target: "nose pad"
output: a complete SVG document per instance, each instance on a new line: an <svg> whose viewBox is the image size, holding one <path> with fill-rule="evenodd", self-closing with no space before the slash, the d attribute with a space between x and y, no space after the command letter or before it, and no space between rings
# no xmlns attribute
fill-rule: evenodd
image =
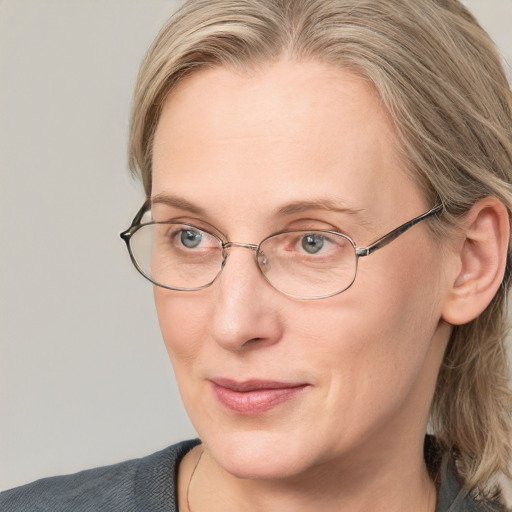
<svg viewBox="0 0 512 512"><path fill-rule="evenodd" d="M228 258L230 253L229 249L236 247L248 249L254 252L256 257L258 261L258 267L259 265L259 259L258 246L252 244L232 242L227 242L223 247L223 259L221 267L223 269L226 264Z"/></svg>
<svg viewBox="0 0 512 512"><path fill-rule="evenodd" d="M271 268L270 262L268 258L264 252L260 250L260 251L256 253L256 257L257 259L258 265L263 274L264 274L272 269Z"/></svg>
<svg viewBox="0 0 512 512"><path fill-rule="evenodd" d="M225 265L229 255L229 251L226 250L226 248L223 248L222 257L221 270L224 269Z"/></svg>

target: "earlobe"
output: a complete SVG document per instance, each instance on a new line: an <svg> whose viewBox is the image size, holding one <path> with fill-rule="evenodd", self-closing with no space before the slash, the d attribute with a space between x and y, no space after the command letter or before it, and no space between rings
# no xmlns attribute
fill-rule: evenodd
<svg viewBox="0 0 512 512"><path fill-rule="evenodd" d="M457 260L456 273L450 277L448 296L443 308L442 318L451 325L461 325L469 322L481 314L491 301L502 282L506 265L510 233L510 223L508 213L504 205L497 199L492 197L483 199L474 205L466 216L461 229L462 240L458 245L454 256Z"/></svg>

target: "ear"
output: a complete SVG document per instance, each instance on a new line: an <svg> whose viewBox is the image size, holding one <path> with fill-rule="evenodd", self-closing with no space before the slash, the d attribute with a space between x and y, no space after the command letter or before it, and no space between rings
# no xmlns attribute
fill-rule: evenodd
<svg viewBox="0 0 512 512"><path fill-rule="evenodd" d="M442 318L451 325L461 325L471 321L482 313L492 300L502 282L505 270L510 236L510 223L507 209L497 198L489 197L480 201L473 206L467 214L462 226L462 233L454 253L456 265L448 283L449 287L447 299L444 304Z"/></svg>

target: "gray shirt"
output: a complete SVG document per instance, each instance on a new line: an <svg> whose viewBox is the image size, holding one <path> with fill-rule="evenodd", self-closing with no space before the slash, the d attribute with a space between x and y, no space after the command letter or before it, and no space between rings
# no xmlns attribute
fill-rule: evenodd
<svg viewBox="0 0 512 512"><path fill-rule="evenodd" d="M193 440L179 443L146 457L127 461L109 466L92 469L70 475L47 478L0 493L0 512L85 512L94 511L109 512L113 511L132 512L177 512L176 487L177 473L179 462L188 451L198 444L200 440ZM448 457L443 457L438 470L440 484L436 512L489 512L506 511L503 507L490 501L476 501L468 490L462 488L456 473L453 461ZM434 458L426 456L428 466Z"/></svg>

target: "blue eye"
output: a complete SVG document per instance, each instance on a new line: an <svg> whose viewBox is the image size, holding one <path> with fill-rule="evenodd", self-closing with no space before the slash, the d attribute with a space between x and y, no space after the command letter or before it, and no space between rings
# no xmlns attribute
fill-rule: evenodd
<svg viewBox="0 0 512 512"><path fill-rule="evenodd" d="M186 247L191 249L196 248L200 245L203 237L201 232L190 229L185 229L180 231L180 240L182 244Z"/></svg>
<svg viewBox="0 0 512 512"><path fill-rule="evenodd" d="M324 246L325 240L325 236L318 234L306 234L302 239L301 243L302 247L307 253L311 254L315 254L322 250Z"/></svg>

